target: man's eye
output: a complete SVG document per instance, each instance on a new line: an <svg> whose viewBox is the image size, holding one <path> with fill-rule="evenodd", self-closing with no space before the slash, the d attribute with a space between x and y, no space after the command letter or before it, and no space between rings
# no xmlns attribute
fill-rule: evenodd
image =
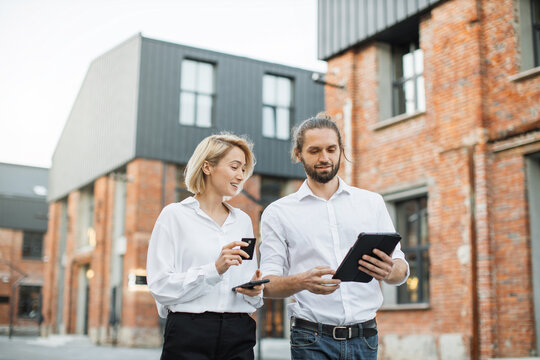
<svg viewBox="0 0 540 360"><path fill-rule="evenodd" d="M232 169L236 171L238 168L239 167L233 167L235 166L231 167Z"/></svg>

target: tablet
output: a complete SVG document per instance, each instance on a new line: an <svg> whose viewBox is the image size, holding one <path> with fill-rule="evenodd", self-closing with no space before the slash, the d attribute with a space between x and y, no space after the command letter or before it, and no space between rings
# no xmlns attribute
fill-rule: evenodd
<svg viewBox="0 0 540 360"><path fill-rule="evenodd" d="M358 263L362 256L367 254L373 257L378 258L373 252L374 249L378 249L389 255L391 254L402 237L397 233L366 233L362 232L359 235L355 243L351 248L338 268L335 275L334 274L333 279L339 279L344 282L362 282L366 283L371 281L373 277L358 269L359 264Z"/></svg>

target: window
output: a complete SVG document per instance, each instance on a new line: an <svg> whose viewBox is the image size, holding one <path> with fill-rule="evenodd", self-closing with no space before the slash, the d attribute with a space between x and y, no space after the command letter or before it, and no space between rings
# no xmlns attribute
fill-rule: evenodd
<svg viewBox="0 0 540 360"><path fill-rule="evenodd" d="M519 35L519 50L520 70L524 72L540 66L540 0L516 0L518 5L519 17L518 27Z"/></svg>
<svg viewBox="0 0 540 360"><path fill-rule="evenodd" d="M410 270L410 275L407 282L398 287L383 283L382 287L384 298L384 307L389 308L394 306L407 305L425 306L429 304L429 280L430 274L428 221L427 200L427 186L420 187L385 196L389 212L393 219L397 231L402 236L401 247L409 264Z"/></svg>
<svg viewBox="0 0 540 360"><path fill-rule="evenodd" d="M423 53L416 43L412 43L407 45L392 45L392 102L393 116L404 114L413 114L420 111L425 111L425 95L423 71Z"/></svg>
<svg viewBox="0 0 540 360"><path fill-rule="evenodd" d="M209 63L190 60L185 59L182 63L181 76L180 103L180 124L207 128L212 126L213 110L215 88L214 79L214 66Z"/></svg>
<svg viewBox="0 0 540 360"><path fill-rule="evenodd" d="M24 231L23 234L22 259L34 259L41 260L42 256L43 238L43 232Z"/></svg>
<svg viewBox="0 0 540 360"><path fill-rule="evenodd" d="M180 202L189 197L193 195L187 190L185 182L185 178L184 174L185 168L184 166L179 166L176 170L176 179L175 196L175 200L176 202Z"/></svg>
<svg viewBox="0 0 540 360"><path fill-rule="evenodd" d="M18 309L18 316L24 318L28 318L37 319L40 311L40 306L41 286L20 286L19 290Z"/></svg>
<svg viewBox="0 0 540 360"><path fill-rule="evenodd" d="M531 0L531 5L532 27L532 33L534 48L534 67L540 66L540 0Z"/></svg>
<svg viewBox="0 0 540 360"><path fill-rule="evenodd" d="M262 133L264 137L281 139L282 140L288 140L290 136L290 129L292 109L292 82L289 78L265 74L263 78L263 88Z"/></svg>
<svg viewBox="0 0 540 360"><path fill-rule="evenodd" d="M89 246L95 246L94 215L94 189L93 184L81 190L79 199L77 220L78 242L77 244L78 248Z"/></svg>
<svg viewBox="0 0 540 360"><path fill-rule="evenodd" d="M406 283L402 286L398 287L398 304L421 303L427 303L429 299L429 259L428 252L429 246L427 214L427 197L421 197L396 203L396 226L397 230L402 236L401 244L402 248L410 267L410 275Z"/></svg>

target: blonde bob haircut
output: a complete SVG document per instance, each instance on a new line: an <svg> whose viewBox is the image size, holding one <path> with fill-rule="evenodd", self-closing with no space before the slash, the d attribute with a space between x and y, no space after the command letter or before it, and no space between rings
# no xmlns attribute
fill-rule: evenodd
<svg viewBox="0 0 540 360"><path fill-rule="evenodd" d="M246 137L242 137L226 132L213 135L207 137L200 142L189 160L185 169L185 182L187 190L197 195L204 193L206 184L205 181L205 175L202 169L206 160L212 166L216 166L222 158L226 156L229 151L235 146L239 148L244 152L246 160L246 168L243 182L245 182L252 174L256 161L255 157L252 151L253 145Z"/></svg>

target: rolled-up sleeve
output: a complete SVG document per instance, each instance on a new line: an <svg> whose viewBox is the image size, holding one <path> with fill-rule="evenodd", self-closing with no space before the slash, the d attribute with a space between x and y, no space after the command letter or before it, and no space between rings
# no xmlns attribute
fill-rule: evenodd
<svg viewBox="0 0 540 360"><path fill-rule="evenodd" d="M379 200L378 223L378 227L379 231L384 232L396 232L390 216L387 209L384 201L381 195L378 195ZM398 286L406 282L410 274L410 270L409 265L405 258L405 255L401 249L401 243L399 242L396 246L392 254L392 259L400 259L406 263L407 269L407 273L403 281L399 283L393 285Z"/></svg>
<svg viewBox="0 0 540 360"><path fill-rule="evenodd" d="M280 276L288 275L289 264L288 255L288 249L279 220L275 213L275 209L271 207L268 207L263 214L261 220L261 234L262 242L260 247L261 259L261 269L263 276L273 275Z"/></svg>
<svg viewBox="0 0 540 360"><path fill-rule="evenodd" d="M147 280L149 289L156 301L163 305L171 305L190 301L199 297L209 292L213 286L222 281L222 276L218 273L214 263L206 264L202 266L189 268L186 272L180 272L175 269L174 262L175 251L174 250L173 240L169 232L165 226L157 222L152 233L148 249L147 264Z"/></svg>

